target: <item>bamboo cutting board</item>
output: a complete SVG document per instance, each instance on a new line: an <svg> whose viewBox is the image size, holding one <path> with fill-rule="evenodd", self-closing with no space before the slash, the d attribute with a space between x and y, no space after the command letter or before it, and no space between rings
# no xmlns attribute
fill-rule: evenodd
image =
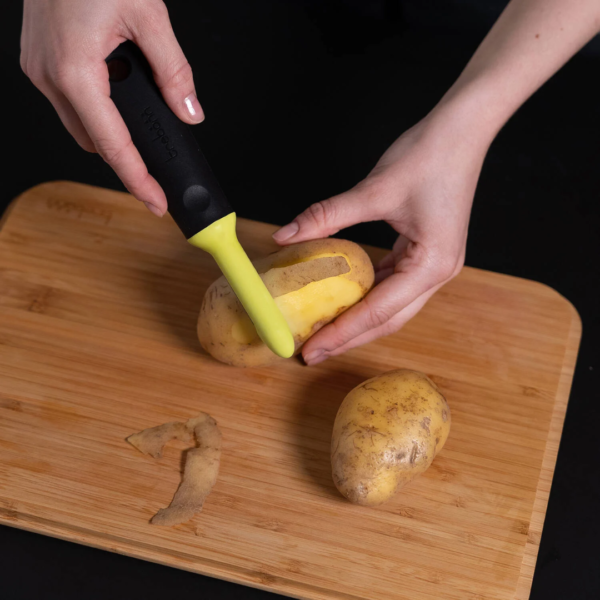
<svg viewBox="0 0 600 600"><path fill-rule="evenodd" d="M293 359L270 368L237 369L216 363L199 348L194 325L204 289L219 275L209 256L186 244L170 219L158 220L125 194L69 183L48 183L26 192L12 206L0 232L0 522L9 525L305 599L434 600L524 600L529 594L581 330L580 320L572 306L553 290L538 283L467 268L447 286L399 333L309 369ZM372 510L351 505L339 496L330 477L329 446L334 416L345 394L363 380L397 367L424 370L439 384L450 402L453 420L450 438L431 468L387 505ZM200 516L176 529L148 525L149 517L170 501L180 479L181 448L168 448L160 462L139 453L123 441L132 432L169 421L187 419L203 410L215 416L223 432L224 448L220 477ZM270 225L241 220L238 235L251 257L274 251ZM384 251L367 248L374 259Z"/></svg>

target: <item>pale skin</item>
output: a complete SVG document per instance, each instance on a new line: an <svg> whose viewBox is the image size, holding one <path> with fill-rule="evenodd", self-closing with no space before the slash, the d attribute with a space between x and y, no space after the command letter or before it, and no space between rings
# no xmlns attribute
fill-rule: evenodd
<svg viewBox="0 0 600 600"><path fill-rule="evenodd" d="M167 211L167 202L163 190L149 173L130 136L126 126L111 99L106 58L123 40L132 40L142 49L152 68L155 79L167 103L179 118L189 124L197 124L205 118L197 98L191 68L178 43L170 23L166 7L162 0L24 0L23 28L21 38L21 67L35 85L52 103L65 126L82 148L91 152L98 152L115 171L129 191L155 214L161 216Z"/></svg>
<svg viewBox="0 0 600 600"><path fill-rule="evenodd" d="M328 236L359 222L385 220L400 234L391 253L377 266L377 285L364 300L313 336L303 347L303 358L309 366L401 329L440 287L459 273L464 262L468 225L474 193L484 158L494 137L518 107L600 30L600 2L596 0L512 0L473 56L460 77L426 118L407 131L387 150L371 173L350 191L314 204L273 236L279 244L289 244ZM124 40L131 39L138 44L150 62L156 80L169 106L185 123L200 123L205 117L196 96L192 73L172 30L164 3L160 0L25 0L21 63L23 70L51 101L67 129L85 150L99 152L117 173L127 188L153 212L161 216L167 209L166 197L157 182L150 176L110 98L105 57Z"/></svg>

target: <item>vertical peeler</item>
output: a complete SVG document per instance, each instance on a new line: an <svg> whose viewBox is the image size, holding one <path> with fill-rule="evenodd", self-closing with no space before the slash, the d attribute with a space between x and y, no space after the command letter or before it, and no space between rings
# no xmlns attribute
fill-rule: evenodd
<svg viewBox="0 0 600 600"><path fill-rule="evenodd" d="M154 81L150 66L139 48L131 41L123 43L111 53L107 59L112 99L128 127L133 141L152 176L157 180L166 194L169 212L189 243L210 253L220 268L254 324L261 339L273 352L282 357L291 357L294 351L294 340L286 321L239 242L236 233L236 215L200 149L190 127L184 123L171 111Z"/></svg>

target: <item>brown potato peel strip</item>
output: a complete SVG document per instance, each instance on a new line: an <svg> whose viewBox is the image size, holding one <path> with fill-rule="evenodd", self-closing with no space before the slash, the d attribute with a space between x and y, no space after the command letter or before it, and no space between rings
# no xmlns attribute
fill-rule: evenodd
<svg viewBox="0 0 600 600"><path fill-rule="evenodd" d="M172 422L146 429L130 436L125 440L143 453L148 454L154 458L162 458L162 450L167 443L175 439L185 442L191 442L193 438L192 435L193 430L191 430L187 427L187 423L179 422Z"/></svg>
<svg viewBox="0 0 600 600"><path fill-rule="evenodd" d="M144 430L127 438L128 442L142 452L156 458L161 458L164 445L174 439L189 441L194 437L198 446L187 451L182 481L169 507L160 509L150 522L157 525L170 526L184 523L200 512L217 479L220 462L222 437L215 420L208 414L202 413L197 417L193 418L184 423L180 422L173 422Z"/></svg>
<svg viewBox="0 0 600 600"><path fill-rule="evenodd" d="M296 291L311 283L350 272L350 267L346 258L341 256L320 257L279 268L273 268L260 276L268 290L274 298Z"/></svg>

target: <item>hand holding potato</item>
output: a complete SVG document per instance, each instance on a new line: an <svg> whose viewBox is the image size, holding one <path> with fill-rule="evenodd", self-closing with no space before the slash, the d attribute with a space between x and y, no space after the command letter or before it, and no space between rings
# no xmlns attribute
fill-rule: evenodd
<svg viewBox="0 0 600 600"><path fill-rule="evenodd" d="M313 205L273 236L279 244L289 244L329 236L348 226L367 221L386 220L400 235L391 253L378 265L376 276L377 285L362 302L349 310L333 323L325 327L305 344L303 354L306 364L313 365L345 351L396 331L412 318L442 285L459 273L464 261L468 224L473 196L486 148L452 136L453 122L440 119L436 116L426 119L399 138L386 152L370 175L350 191Z"/></svg>
<svg viewBox="0 0 600 600"><path fill-rule="evenodd" d="M512 0L481 44L457 80L427 117L397 140L383 156L371 174L349 192L313 205L274 235L277 242L287 244L328 236L348 226L367 221L385 220L400 234L392 252L379 266L378 285L362 302L316 335L304 346L303 355L307 364L314 364L399 329L416 314L437 289L459 272L463 263L471 204L484 157L491 142L513 113L576 52L598 33L600 26L600 3L596 0L569 2L562 0Z"/></svg>

